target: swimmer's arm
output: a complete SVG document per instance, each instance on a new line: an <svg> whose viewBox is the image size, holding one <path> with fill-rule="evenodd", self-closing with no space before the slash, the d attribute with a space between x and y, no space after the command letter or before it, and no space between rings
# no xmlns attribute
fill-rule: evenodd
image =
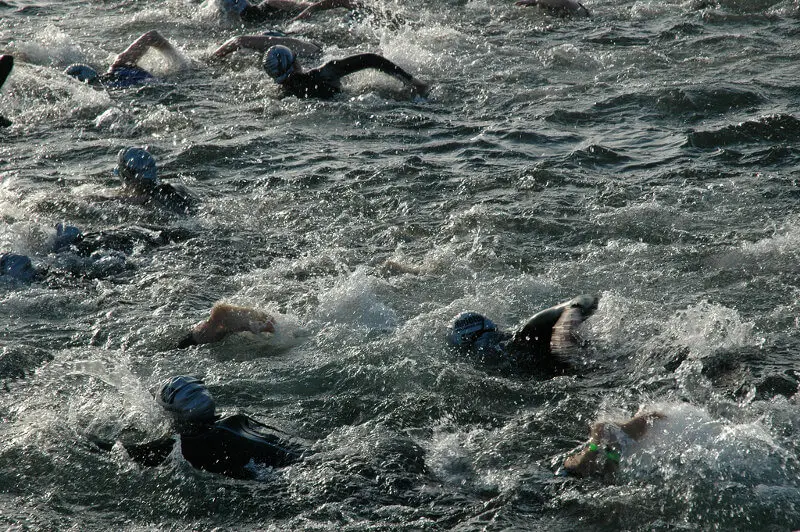
<svg viewBox="0 0 800 532"><path fill-rule="evenodd" d="M225 304L217 304L212 309L209 319L199 323L193 329L190 335L191 341L195 344L202 344L218 342L230 334L238 332L264 333L263 332L275 333L275 320L266 313L254 309ZM181 342L181 347L192 345L188 338Z"/></svg>
<svg viewBox="0 0 800 532"><path fill-rule="evenodd" d="M264 7L282 11L293 11L304 10L314 5L312 2L293 0L265 0L256 6L259 8Z"/></svg>
<svg viewBox="0 0 800 532"><path fill-rule="evenodd" d="M654 420L658 419L662 419L666 417L665 415L656 411L646 413L637 415L620 426L621 430L630 437L635 440L641 439L646 433Z"/></svg>
<svg viewBox="0 0 800 532"><path fill-rule="evenodd" d="M151 48L155 48L168 57L175 57L179 55L176 49L161 34L154 30L144 34L135 41L124 51L118 55L110 67L110 69L118 68L124 66L134 66L147 52Z"/></svg>
<svg viewBox="0 0 800 532"><path fill-rule="evenodd" d="M327 63L320 68L320 73L324 76L337 81L342 77L362 70L372 68L394 77L413 87L417 93L424 94L427 90L428 86L391 61L379 55L371 53L354 55L340 60L334 60Z"/></svg>
<svg viewBox="0 0 800 532"><path fill-rule="evenodd" d="M11 71L13 67L14 61L13 56L9 55L0 55L0 87L2 87Z"/></svg>
<svg viewBox="0 0 800 532"><path fill-rule="evenodd" d="M305 19L311 16L314 12L342 7L343 8L352 9L356 9L360 7L357 1L353 0L320 0L319 2L313 3L291 21L295 21Z"/></svg>
<svg viewBox="0 0 800 532"><path fill-rule="evenodd" d="M132 460L142 465L151 467L159 465L165 461L173 449L175 442L174 437L169 437L142 444L122 445ZM97 449L108 452L113 449L115 442L101 439L90 434L88 438L91 443L95 445Z"/></svg>
<svg viewBox="0 0 800 532"><path fill-rule="evenodd" d="M289 37L281 37L258 35L242 35L229 39L212 54L216 57L223 57L242 48L250 49L263 52L275 45L283 45L289 47L296 53L306 55L310 55L320 51L320 47L312 43L298 39Z"/></svg>

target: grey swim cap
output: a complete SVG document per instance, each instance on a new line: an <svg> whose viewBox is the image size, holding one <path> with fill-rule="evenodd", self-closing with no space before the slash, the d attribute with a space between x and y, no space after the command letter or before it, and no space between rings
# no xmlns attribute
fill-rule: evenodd
<svg viewBox="0 0 800 532"><path fill-rule="evenodd" d="M296 57L293 51L286 46L276 45L268 49L264 57L263 66L264 70L278 83L283 83L295 69L295 63Z"/></svg>
<svg viewBox="0 0 800 532"><path fill-rule="evenodd" d="M95 83L99 78L98 72L91 67L85 64L74 64L67 67L64 71L67 76L73 77L82 82Z"/></svg>
<svg viewBox="0 0 800 532"><path fill-rule="evenodd" d="M118 155L118 164L116 170L124 184L152 186L158 184L157 167L154 157L144 148L132 147L121 149Z"/></svg>
<svg viewBox="0 0 800 532"><path fill-rule="evenodd" d="M447 339L449 345L455 347L462 347L472 345L479 336L486 332L496 331L497 327L493 322L481 314L473 312L464 312L455 317L448 328Z"/></svg>
<svg viewBox="0 0 800 532"><path fill-rule="evenodd" d="M156 395L156 401L178 421L200 423L213 421L215 417L215 403L210 393L201 380L191 376L175 376L162 383Z"/></svg>

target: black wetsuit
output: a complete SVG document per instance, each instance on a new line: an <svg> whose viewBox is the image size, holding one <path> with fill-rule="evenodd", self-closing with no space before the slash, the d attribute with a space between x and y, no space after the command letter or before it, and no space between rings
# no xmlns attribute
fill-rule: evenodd
<svg viewBox="0 0 800 532"><path fill-rule="evenodd" d="M341 92L341 77L366 69L372 68L397 78L407 83L413 80L413 76L389 60L377 54L366 53L351 56L343 59L330 61L321 67L304 72L296 72L290 75L281 85L284 91L300 98L330 98Z"/></svg>
<svg viewBox="0 0 800 532"><path fill-rule="evenodd" d="M13 67L13 56L9 55L0 55L0 87L1 89L10 73ZM0 127L7 127L11 125L11 121L0 115Z"/></svg>
<svg viewBox="0 0 800 532"><path fill-rule="evenodd" d="M249 5L241 12L240 16L242 21L249 24L257 24L269 21L273 21L277 19L288 18L292 13L288 11L275 8L264 3L256 5Z"/></svg>
<svg viewBox="0 0 800 532"><path fill-rule="evenodd" d="M569 302L546 309L534 315L520 328L513 332L501 331L490 331L484 333L476 339L468 349L480 362L490 367L503 370L532 372L550 374L568 371L571 367L568 361L550 356L555 348L561 352L565 352L571 347L576 347L571 338L565 338L563 333L568 331L558 331L558 342L553 341L556 326L565 311L574 312L574 319L580 322L592 315L597 308L597 298L586 299L580 304L574 304L579 298Z"/></svg>
<svg viewBox="0 0 800 532"><path fill-rule="evenodd" d="M194 426L181 432L179 436L181 452L186 460L196 468L237 478L252 478L256 475L252 470L246 467L251 461L255 464L277 467L285 466L302 459L304 446L295 438L279 430L257 422L242 414L236 414L222 418L212 424ZM169 437L147 443L136 445L124 445L126 451L133 460L145 466L155 466L164 462L172 451L177 438ZM110 450L113 446L113 442L90 438L99 449Z"/></svg>
<svg viewBox="0 0 800 532"><path fill-rule="evenodd" d="M99 81L105 88L125 88L142 85L159 81L153 75L144 69L135 65L121 65L112 68L99 76Z"/></svg>
<svg viewBox="0 0 800 532"><path fill-rule="evenodd" d="M136 226L118 228L85 233L72 240L65 246L56 248L55 252L70 249L81 256L87 257L99 250L118 251L130 256L136 246L145 246L149 248L155 248L177 242L182 242L196 235L184 229L174 229L152 228Z"/></svg>

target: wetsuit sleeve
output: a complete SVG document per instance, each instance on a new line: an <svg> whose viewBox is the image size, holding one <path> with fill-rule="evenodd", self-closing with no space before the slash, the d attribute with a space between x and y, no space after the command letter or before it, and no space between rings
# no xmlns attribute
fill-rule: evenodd
<svg viewBox="0 0 800 532"><path fill-rule="evenodd" d="M176 187L172 185L162 183L157 186L153 192L153 196L166 207L177 212L190 213L195 207L193 199L184 189Z"/></svg>
<svg viewBox="0 0 800 532"><path fill-rule="evenodd" d="M9 55L0 55L0 87L1 89L10 73L13 67L13 56ZM0 127L7 127L11 125L11 121L0 115Z"/></svg>
<svg viewBox="0 0 800 532"><path fill-rule="evenodd" d="M9 55L0 55L0 87L2 87L10 73L13 67L13 56Z"/></svg>
<svg viewBox="0 0 800 532"><path fill-rule="evenodd" d="M123 445L126 451L132 460L142 465L150 467L159 465L165 461L172 451L175 441L173 437L168 437L146 443L134 445ZM99 449L103 451L111 451L115 443L113 441L105 440L93 436L89 436L89 440Z"/></svg>
<svg viewBox="0 0 800 532"><path fill-rule="evenodd" d="M179 349L183 349L191 346L198 345L197 341L194 337L194 333L190 332L178 342L177 347Z"/></svg>
<svg viewBox="0 0 800 532"><path fill-rule="evenodd" d="M334 82L338 82L344 76L366 69L375 69L392 76L406 83L411 83L414 78L413 76L391 61L379 55L370 53L354 55L340 60L333 60L320 67L319 73L327 79Z"/></svg>
<svg viewBox="0 0 800 532"><path fill-rule="evenodd" d="M125 450L134 461L142 465L151 467L156 466L164 462L171 453L175 443L174 439L170 437L142 444L125 446Z"/></svg>
<svg viewBox="0 0 800 532"><path fill-rule="evenodd" d="M539 351L549 351L553 332L553 328L563 313L564 306L556 306L544 310L536 314L528 320L523 327L515 332L512 341L515 347L525 347Z"/></svg>

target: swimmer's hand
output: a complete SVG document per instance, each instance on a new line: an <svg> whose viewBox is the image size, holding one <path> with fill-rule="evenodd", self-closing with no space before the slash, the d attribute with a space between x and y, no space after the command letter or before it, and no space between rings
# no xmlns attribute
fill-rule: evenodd
<svg viewBox="0 0 800 532"><path fill-rule="evenodd" d="M212 57L217 58L221 58L226 56L232 53L237 50L241 47L241 40L239 36L231 38L224 43L212 53Z"/></svg>
<svg viewBox="0 0 800 532"><path fill-rule="evenodd" d="M430 88L428 84L417 79L413 78L410 82L413 89L416 94L424 97L428 95Z"/></svg>

